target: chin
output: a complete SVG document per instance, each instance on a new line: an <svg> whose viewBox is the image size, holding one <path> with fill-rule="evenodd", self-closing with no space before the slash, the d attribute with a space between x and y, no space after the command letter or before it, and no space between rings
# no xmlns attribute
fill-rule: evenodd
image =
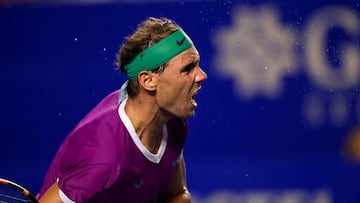
<svg viewBox="0 0 360 203"><path fill-rule="evenodd" d="M184 117L186 118L190 118L195 116L195 111L193 111L188 114L186 114L188 115Z"/></svg>
<svg viewBox="0 0 360 203"><path fill-rule="evenodd" d="M190 118L194 116L195 114L195 112L187 112L189 113L179 114L175 114L175 117L180 118Z"/></svg>
<svg viewBox="0 0 360 203"><path fill-rule="evenodd" d="M171 112L172 111L167 111L173 116L171 117L184 118L189 118L195 116L195 108L185 108L181 109L175 110Z"/></svg>

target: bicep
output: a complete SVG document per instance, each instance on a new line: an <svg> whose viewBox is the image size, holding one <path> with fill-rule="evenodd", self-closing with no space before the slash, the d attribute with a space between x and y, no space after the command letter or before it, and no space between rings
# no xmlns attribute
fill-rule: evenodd
<svg viewBox="0 0 360 203"><path fill-rule="evenodd" d="M186 172L185 161L183 157L183 155L181 158L175 166L175 170L173 174L172 179L167 192L168 196L172 196L175 195L180 194L187 191L186 180Z"/></svg>
<svg viewBox="0 0 360 203"><path fill-rule="evenodd" d="M57 182L55 182L44 194L39 200L39 203L63 203L63 202L60 197L59 192L59 190Z"/></svg>
<svg viewBox="0 0 360 203"><path fill-rule="evenodd" d="M67 203L80 202L94 198L96 195L106 183L111 172L111 168L109 164L105 163L93 162L88 161L90 162L78 164L77 166L62 173L55 182L40 198L41 203L61 203L63 202Z"/></svg>
<svg viewBox="0 0 360 203"><path fill-rule="evenodd" d="M114 162L116 158L112 141L108 136L109 132L106 132L106 128L101 128L103 131L99 132L99 127L87 126L77 130L75 133L62 149L63 153L56 159L57 169L59 171L56 175L58 180L56 185L59 192L63 192L64 196L59 197L64 201L68 198L76 202L82 202L91 198L98 193L107 182L111 173Z"/></svg>
<svg viewBox="0 0 360 203"><path fill-rule="evenodd" d="M172 181L168 189L168 192L165 197L164 196L160 202L171 203L190 203L191 201L191 196L187 189L186 182L186 177L185 162L183 158L183 156L180 161L175 165L175 173L173 174Z"/></svg>

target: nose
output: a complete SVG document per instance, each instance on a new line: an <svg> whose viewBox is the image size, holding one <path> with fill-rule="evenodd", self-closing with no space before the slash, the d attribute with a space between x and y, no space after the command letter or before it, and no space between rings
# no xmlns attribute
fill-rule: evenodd
<svg viewBox="0 0 360 203"><path fill-rule="evenodd" d="M196 81L197 82L199 82L200 83L206 80L207 79L207 75L199 66L197 69L196 79L195 77Z"/></svg>

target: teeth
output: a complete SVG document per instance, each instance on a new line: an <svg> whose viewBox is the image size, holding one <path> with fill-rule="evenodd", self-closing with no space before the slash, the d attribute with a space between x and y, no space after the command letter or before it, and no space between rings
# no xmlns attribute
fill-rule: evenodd
<svg viewBox="0 0 360 203"><path fill-rule="evenodd" d="M191 102L193 106L197 107L197 104L195 100L193 99L191 99Z"/></svg>

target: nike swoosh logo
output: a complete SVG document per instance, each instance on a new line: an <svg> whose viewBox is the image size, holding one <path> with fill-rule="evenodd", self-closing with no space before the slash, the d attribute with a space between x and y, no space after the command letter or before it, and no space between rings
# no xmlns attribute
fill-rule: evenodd
<svg viewBox="0 0 360 203"><path fill-rule="evenodd" d="M173 161L172 162L172 167L175 167L176 163L177 165L177 160Z"/></svg>
<svg viewBox="0 0 360 203"><path fill-rule="evenodd" d="M143 180L142 178L138 183L135 183L133 184L136 189L140 189L144 181Z"/></svg>
<svg viewBox="0 0 360 203"><path fill-rule="evenodd" d="M184 43L185 39L185 37L183 37L180 41L176 40L177 45L180 46Z"/></svg>

